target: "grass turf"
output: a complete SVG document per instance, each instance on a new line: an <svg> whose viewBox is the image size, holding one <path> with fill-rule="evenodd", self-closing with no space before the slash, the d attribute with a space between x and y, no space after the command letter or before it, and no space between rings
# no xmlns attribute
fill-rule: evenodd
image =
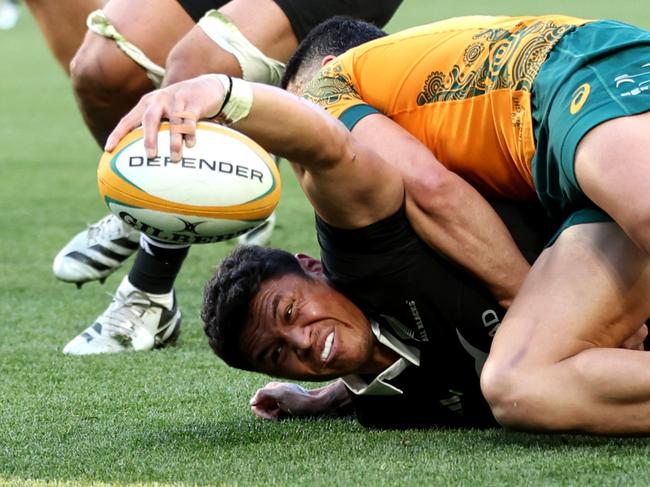
<svg viewBox="0 0 650 487"><path fill-rule="evenodd" d="M419 485L650 485L650 442L644 439L617 439L517 434L501 431L433 431L367 432L350 419L271 423L253 418L247 407L248 398L267 378L228 369L212 355L201 332L198 314L202 284L232 244L194 247L176 284L185 319L179 347L149 353L81 358L63 357L61 347L105 308L124 271L110 278L105 286L90 284L79 291L52 278L50 268L52 257L74 232L106 213L97 196L94 172L99 153L78 116L67 80L50 57L32 20L25 14L15 30L0 33L0 197L2 202L0 252L0 421L0 485L19 486L72 485ZM565 3L555 0L543 3L500 1L444 5L430 0L406 0L390 29L453 15L480 13L510 14L562 12L591 17L612 17L650 27L650 11L634 0ZM274 244L288 249L316 252L311 210L284 167L285 187Z"/></svg>

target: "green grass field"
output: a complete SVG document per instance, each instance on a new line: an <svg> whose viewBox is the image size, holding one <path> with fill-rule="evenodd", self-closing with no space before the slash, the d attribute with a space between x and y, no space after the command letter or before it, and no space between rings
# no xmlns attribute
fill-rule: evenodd
<svg viewBox="0 0 650 487"><path fill-rule="evenodd" d="M198 319L202 284L232 244L194 247L178 280L177 288L185 319L179 347L148 353L76 358L62 356L61 347L103 311L125 270L111 277L104 286L92 283L79 290L55 280L50 271L51 260L62 245L77 231L106 213L98 197L94 175L99 152L80 119L66 78L52 60L31 18L26 13L15 30L0 33L0 200L3 206L0 215L0 317L0 485L430 485L650 485L650 442L644 439L614 439L564 435L553 436L518 434L501 431L430 431L368 432L349 419L271 423L254 418L247 406L249 397L268 378L227 369L209 350ZM390 26L390 30L448 16L475 13L509 14L564 12L589 17L611 17L650 27L650 6L640 1L517 2L510 0L442 4L432 0L407 0ZM273 245L316 253L312 213L288 172Z"/></svg>

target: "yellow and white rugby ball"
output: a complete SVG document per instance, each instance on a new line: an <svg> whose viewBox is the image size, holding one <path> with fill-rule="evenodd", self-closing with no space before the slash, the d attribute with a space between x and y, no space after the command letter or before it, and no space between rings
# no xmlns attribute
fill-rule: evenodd
<svg viewBox="0 0 650 487"><path fill-rule="evenodd" d="M124 221L153 238L174 243L207 243L225 240L238 236L261 224L273 211L279 201L281 190L280 176L273 158L253 140L234 130L209 122L198 122L195 147L184 147L181 161L172 163L169 152L169 122L161 125L158 136L158 156L151 159L146 158L142 128L137 128L124 137L113 151L104 153L98 167L98 183L100 194L111 211Z"/></svg>

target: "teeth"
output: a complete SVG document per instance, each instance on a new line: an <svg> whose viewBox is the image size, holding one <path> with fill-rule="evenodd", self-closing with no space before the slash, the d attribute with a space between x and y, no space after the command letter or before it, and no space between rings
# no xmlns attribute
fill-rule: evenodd
<svg viewBox="0 0 650 487"><path fill-rule="evenodd" d="M334 338L334 331L332 331L326 338L322 353L321 354L321 360L324 361L329 357L331 350Z"/></svg>

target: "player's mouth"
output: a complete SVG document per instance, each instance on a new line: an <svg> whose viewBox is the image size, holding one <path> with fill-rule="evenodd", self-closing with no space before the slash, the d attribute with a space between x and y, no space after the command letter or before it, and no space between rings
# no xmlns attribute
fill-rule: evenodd
<svg viewBox="0 0 650 487"><path fill-rule="evenodd" d="M334 350L334 345L335 331L333 330L326 336L320 357L322 364L326 364L332 354L333 348Z"/></svg>

